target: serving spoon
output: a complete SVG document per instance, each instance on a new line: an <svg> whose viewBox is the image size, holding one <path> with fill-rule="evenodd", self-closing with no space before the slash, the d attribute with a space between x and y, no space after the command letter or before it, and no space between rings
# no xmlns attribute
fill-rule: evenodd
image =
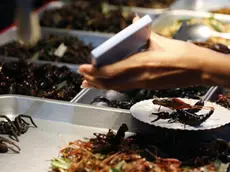
<svg viewBox="0 0 230 172"><path fill-rule="evenodd" d="M199 42L203 42L207 41L210 37L218 37L226 39L230 39L230 33L223 33L212 30L211 28L203 24L188 24L185 22L183 22L180 28L176 33L173 38L176 39L185 41L190 40Z"/></svg>

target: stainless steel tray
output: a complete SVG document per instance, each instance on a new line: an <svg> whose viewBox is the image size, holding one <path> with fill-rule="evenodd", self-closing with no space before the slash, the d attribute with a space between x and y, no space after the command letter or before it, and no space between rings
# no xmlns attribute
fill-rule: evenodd
<svg viewBox="0 0 230 172"><path fill-rule="evenodd" d="M23 96L0 96L0 113L6 115L12 119L19 114L26 114L32 116L39 128L29 128L28 132L19 137L20 142L18 144L22 149L19 155L10 153L6 154L1 154L0 161L1 171L5 171L9 172L17 170L19 172L35 172L48 171L51 159L57 157L60 149L68 144L69 141L73 141L79 139L83 139L87 137L92 137L94 132L107 132L109 128L118 129L122 123L126 123L132 132L137 127L130 114L116 110L109 110L101 108L94 108L83 105L76 105L69 103L65 103L57 101L52 101L36 98L31 98ZM0 135L3 136L7 138L7 135Z"/></svg>
<svg viewBox="0 0 230 172"><path fill-rule="evenodd" d="M92 103L93 99L99 96L101 96L105 97L110 100L118 100L118 101L127 99L127 96L124 94L117 92L113 90L100 90L92 88L86 88L88 89L83 89L75 98L72 102L85 104L89 104L88 105ZM218 87L211 86L206 93L202 98L206 100L212 100L212 93L213 95L217 88ZM102 104L100 102L92 104L94 106L104 106L106 109L107 107L107 106ZM109 109L113 109L115 108L111 108ZM127 111L129 110L125 110L123 111Z"/></svg>
<svg viewBox="0 0 230 172"><path fill-rule="evenodd" d="M164 12L164 10L162 9L152 9L138 8L134 7L134 8L127 7L123 7L122 9L124 12L128 12L129 14L129 12L135 14L133 13L138 13L139 16L150 15L150 16L153 20L158 17L158 16ZM41 15L45 12L44 11L53 9L57 9L62 7L66 4L65 3L58 1L54 2L51 2L46 5L37 11L39 16L43 16ZM106 6L108 10L116 9L119 8L113 5L109 5L107 4ZM91 32L89 31L88 31L86 32Z"/></svg>
<svg viewBox="0 0 230 172"><path fill-rule="evenodd" d="M194 18L208 18L213 17L216 19L225 23L230 23L230 19L229 15L217 14L215 14L207 12L201 12L185 10L171 10L173 11L168 11L159 16L156 20L153 21L152 27L155 32L159 31L163 28L169 27L171 25L175 22L179 20Z"/></svg>
<svg viewBox="0 0 230 172"><path fill-rule="evenodd" d="M173 5L172 3L171 9L183 9L188 10L203 11L207 11L214 10L220 8L226 7L230 7L230 0L177 0Z"/></svg>
<svg viewBox="0 0 230 172"><path fill-rule="evenodd" d="M24 96L18 96L7 95L3 96L0 96L0 114L6 115L12 119L19 114L25 114L30 115L38 126L38 128L29 128L28 132L19 137L20 142L18 144L22 149L19 155L10 153L0 155L0 161L1 171L15 171L16 168L18 172L32 172L48 171L50 166L50 160L58 156L59 150L65 146L71 141L92 137L94 132L98 132L102 133L107 132L109 128L116 130L124 123L128 125L130 133L137 132L144 134L160 134L160 137L154 137L158 139L161 137L173 137L170 144L176 144L177 139L181 138L181 134L188 137L188 133L183 133L182 131L178 133L168 130L163 130L140 122L133 118L129 112L117 109L96 107L80 104L64 103L60 101L53 101L36 98L32 98ZM213 137L214 131L203 131L198 133L190 133L189 137ZM225 137L229 139L229 126L226 126L224 129L215 131L223 138ZM7 138L6 134L2 136Z"/></svg>

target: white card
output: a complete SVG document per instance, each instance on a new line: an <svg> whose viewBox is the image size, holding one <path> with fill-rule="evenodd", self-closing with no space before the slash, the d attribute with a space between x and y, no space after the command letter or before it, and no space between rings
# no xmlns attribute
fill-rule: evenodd
<svg viewBox="0 0 230 172"><path fill-rule="evenodd" d="M108 40L103 43L93 50L91 52L92 64L98 67L114 63L123 59L141 50L146 44L150 37L151 31L151 26L152 20L150 16L146 15L139 20L133 24L129 26L112 37Z"/></svg>

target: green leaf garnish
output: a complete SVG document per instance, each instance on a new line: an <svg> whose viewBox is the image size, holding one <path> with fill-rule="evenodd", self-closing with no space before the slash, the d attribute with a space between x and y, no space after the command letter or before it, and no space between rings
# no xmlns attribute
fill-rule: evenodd
<svg viewBox="0 0 230 172"><path fill-rule="evenodd" d="M38 60L39 56L39 52L37 52L33 54L32 59L33 60Z"/></svg>
<svg viewBox="0 0 230 172"><path fill-rule="evenodd" d="M111 172L120 172L123 165L127 163L123 160L122 162L121 160L120 164L119 162L115 168L111 168L110 171Z"/></svg>
<svg viewBox="0 0 230 172"><path fill-rule="evenodd" d="M58 168L65 169L65 170L69 169L70 165L71 165L71 161L63 158L57 158L53 160L52 160L51 164L53 168Z"/></svg>
<svg viewBox="0 0 230 172"><path fill-rule="evenodd" d="M111 168L109 172L119 172L121 171L115 168Z"/></svg>
<svg viewBox="0 0 230 172"><path fill-rule="evenodd" d="M118 164L117 163L116 169L120 170L125 163L126 165L126 162L124 160L122 161Z"/></svg>

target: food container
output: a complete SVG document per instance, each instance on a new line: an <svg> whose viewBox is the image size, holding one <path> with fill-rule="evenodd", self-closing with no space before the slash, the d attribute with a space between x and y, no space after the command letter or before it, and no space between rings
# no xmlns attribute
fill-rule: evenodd
<svg viewBox="0 0 230 172"><path fill-rule="evenodd" d="M130 8L136 10L136 9L147 10L166 10L168 9L175 4L177 0L167 1L157 0L153 1L155 0L144 2L146 1L139 1L138 3L138 0L123 0L125 1L119 0L121 1L113 0L107 0L106 2L112 5L116 6L120 6L120 5L124 7L125 8Z"/></svg>
<svg viewBox="0 0 230 172"><path fill-rule="evenodd" d="M113 35L111 34L106 34L89 32L79 31L70 30L47 28L42 28L42 36L45 37L51 35L57 36L60 37L66 37L71 36L69 37L77 38L81 41L83 41L83 44L87 45L91 45L93 49L105 41ZM11 42L17 39L16 27L12 27L14 28L11 28L0 35L0 46ZM71 59L67 61L60 60L57 58L59 57L53 59L53 60L65 62L65 64L69 63L72 61L74 61L74 59ZM64 57L70 58L75 56L72 55L70 56L64 54ZM32 55L31 57L31 61L37 61L37 58L34 59ZM53 57L53 55L49 56L48 54L48 57ZM41 52L39 49L39 53ZM86 57L85 55L82 57ZM30 57L26 57L26 59L28 58ZM90 53L90 49L89 52L87 53ZM77 51L80 52L80 50ZM58 45L57 48L58 50ZM46 60L41 60L44 61Z"/></svg>
<svg viewBox="0 0 230 172"><path fill-rule="evenodd" d="M177 145L187 142L183 148L183 149L196 144L199 140L202 141L208 139L218 132L217 138L224 138L229 140L229 135L223 135L229 132L229 126L217 131L207 131L193 132L166 130L141 123L132 117L129 112L125 112L122 110L96 107L80 104L74 104L66 102L45 100L45 99L26 97L27 96L6 95L4 96L0 96L0 113L7 116L12 120L19 114L25 114L31 116L38 127L38 128L30 127L26 133L19 136L19 142L15 142L21 149L20 154L9 153L1 154L0 159L1 171L14 171L16 167L18 172L34 171L32 172L49 171L51 159L58 157L60 149L66 146L70 142L80 139L82 140L93 137L93 133L106 133L110 129L116 130L124 123L126 123L129 129L128 135L134 132L148 136L146 141L149 141L151 137L158 142L166 145L168 149L172 150L173 155L177 155L182 148ZM6 135L0 135L7 138L9 137ZM171 148L177 148L175 150Z"/></svg>
<svg viewBox="0 0 230 172"><path fill-rule="evenodd" d="M82 80L79 74L76 73L78 66L74 65L66 65L58 63L48 63L39 61L35 62L21 61L20 63L18 59L9 57L7 58L0 56L0 62L4 65L1 70L1 95L11 94L13 95L18 94L23 95L27 95L33 97L42 97L46 99L50 99L55 100L55 99L65 101L71 101L81 90L80 86Z"/></svg>
<svg viewBox="0 0 230 172"><path fill-rule="evenodd" d="M140 91L134 94L130 93L122 93L112 90L103 90L91 89L86 88L88 89L83 89L78 95L73 102L85 104L91 104L97 106L107 107L118 108L124 109L125 111L129 109L134 103L142 100L154 98L152 97L161 95L164 97L168 97L169 93L171 92L171 96L173 97L172 91L165 92L148 92L145 90ZM203 98L206 100L212 100L212 98L209 94L214 94L212 90L217 88L215 87L207 87L207 89L202 90L203 94L199 96L196 97L199 98ZM186 96L186 91L182 92L181 94L176 91L179 91L175 89L174 91L174 95L182 95L177 97L186 97L193 98L196 96L192 95L190 96L187 94ZM114 104L110 106L107 101L107 100L111 101L125 102L120 104L123 104L121 105L116 105ZM108 99L106 100L102 99L96 99L98 100L95 99L100 97ZM194 88L195 91L198 88ZM145 93L140 93L142 92L147 92ZM128 96L131 95L130 97ZM134 100L131 99L133 98Z"/></svg>
<svg viewBox="0 0 230 172"><path fill-rule="evenodd" d="M160 9L155 10L153 9L149 9L145 10L147 9L133 8L122 8L122 10L126 15L130 15L130 14L134 16L135 13L138 13L139 16L150 15L152 19L154 19L164 11ZM53 2L49 3L44 7L39 10L38 13L41 19L42 14L43 16L44 11L53 9L57 9L63 7L65 4L63 2L57 1L58 2ZM118 7L106 4L104 6L106 10L107 11L117 9Z"/></svg>
<svg viewBox="0 0 230 172"><path fill-rule="evenodd" d="M23 96L18 96L6 95L4 96L0 96L0 110L1 114L6 115L11 119L14 119L17 115L22 114L30 115L34 120L38 128L30 127L26 133L19 136L19 142L15 142L21 149L20 154L9 153L1 154L0 159L1 171L14 171L16 168L18 172L34 171L33 172L49 171L50 164L50 160L58 156L59 150L70 142L75 140L93 137L94 132L104 133L108 131L109 128L118 129L124 121L132 132L136 127L132 121L132 117L127 113L121 112L117 110L110 111L100 108L94 108L84 105L76 105L59 101L53 101ZM0 135L8 139L10 138L6 135Z"/></svg>
<svg viewBox="0 0 230 172"><path fill-rule="evenodd" d="M179 29L181 21L186 20L193 19L191 18L200 19L204 19L211 20L215 19L219 21L224 25L225 24L229 24L223 28L221 25L221 29L225 30L225 32L230 32L230 25L229 27L230 20L229 15L218 14L214 14L206 12L202 12L183 10L171 10L173 11L168 11L163 14L153 21L152 28L153 26L154 31L160 33L165 32L164 29L170 30L169 31L170 33L166 35L168 35L172 36L175 32L178 28ZM213 28L217 27L215 22ZM172 29L172 25L174 24L174 26ZM218 22L217 25L219 24Z"/></svg>
<svg viewBox="0 0 230 172"><path fill-rule="evenodd" d="M184 0L177 0L173 5L172 3L171 9L177 9L177 10L181 9L188 10L200 11L204 11L217 10L215 9L226 7L230 7L230 1L228 0L220 0L222 1L216 0Z"/></svg>

